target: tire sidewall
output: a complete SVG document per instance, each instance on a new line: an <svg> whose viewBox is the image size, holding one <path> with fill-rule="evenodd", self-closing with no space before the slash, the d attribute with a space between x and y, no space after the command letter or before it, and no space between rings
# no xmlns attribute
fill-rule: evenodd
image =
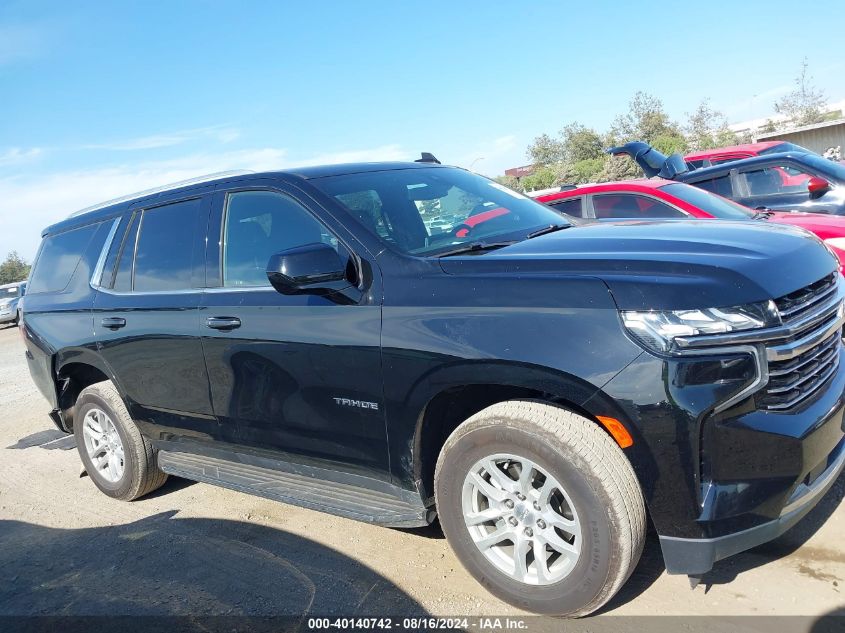
<svg viewBox="0 0 845 633"><path fill-rule="evenodd" d="M606 512L610 504L604 501L602 492L592 486L584 473L588 472L586 461L574 450L557 440L524 429L507 426L509 420L501 420L502 424L476 428L459 438L443 461L436 491L438 512L444 531L458 558L485 588L501 599L529 611L550 614L565 614L579 611L603 593L618 554L613 547L612 521ZM577 512L581 530L581 555L575 566L565 578L549 586L530 585L516 581L494 567L477 548L463 519L462 494L465 476L471 467L480 459L498 453L517 455L531 460L556 478L565 489Z"/></svg>
<svg viewBox="0 0 845 633"><path fill-rule="evenodd" d="M86 393L81 396L76 405L74 431L79 454L87 473L96 486L104 493L111 497L122 498L131 491L138 467L136 458L131 448L132 444L123 423L122 418L107 400L94 393ZM87 451L83 434L84 420L88 412L94 408L101 409L109 416L120 438L124 451L124 471L122 477L116 482L109 482L100 475L90 458Z"/></svg>

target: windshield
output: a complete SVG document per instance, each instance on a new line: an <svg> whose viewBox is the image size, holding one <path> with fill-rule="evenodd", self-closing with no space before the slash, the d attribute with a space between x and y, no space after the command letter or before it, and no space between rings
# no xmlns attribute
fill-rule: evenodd
<svg viewBox="0 0 845 633"><path fill-rule="evenodd" d="M453 250L463 244L524 239L529 233L545 226L570 224L562 216L545 206L496 182L457 168L412 168L351 174L310 179L310 183L339 202L370 231L386 243L407 254L427 256Z"/></svg>
<svg viewBox="0 0 845 633"><path fill-rule="evenodd" d="M662 190L720 219L747 219L753 216L754 212L750 209L720 196L687 184L676 183L661 187Z"/></svg>
<svg viewBox="0 0 845 633"><path fill-rule="evenodd" d="M22 295L21 289L22 290L21 286L13 286L0 289L0 300L5 299L15 298Z"/></svg>

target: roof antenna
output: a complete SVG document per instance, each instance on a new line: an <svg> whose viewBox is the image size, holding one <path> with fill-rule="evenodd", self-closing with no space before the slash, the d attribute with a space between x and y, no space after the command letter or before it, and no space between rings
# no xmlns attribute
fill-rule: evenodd
<svg viewBox="0 0 845 633"><path fill-rule="evenodd" d="M432 154L428 152L421 152L421 158L413 161L419 163L430 163L441 164L441 162Z"/></svg>

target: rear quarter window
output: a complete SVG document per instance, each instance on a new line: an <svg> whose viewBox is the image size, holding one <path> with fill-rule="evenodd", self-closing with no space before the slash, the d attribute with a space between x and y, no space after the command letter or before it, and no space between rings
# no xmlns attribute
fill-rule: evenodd
<svg viewBox="0 0 845 633"><path fill-rule="evenodd" d="M28 294L63 291L68 285L81 260L98 228L99 224L90 225L48 236L43 240L39 254L30 278L27 290Z"/></svg>
<svg viewBox="0 0 845 633"><path fill-rule="evenodd" d="M583 212L582 197L579 197L573 198L552 201L545 203L556 211L572 216L582 218L584 217Z"/></svg>

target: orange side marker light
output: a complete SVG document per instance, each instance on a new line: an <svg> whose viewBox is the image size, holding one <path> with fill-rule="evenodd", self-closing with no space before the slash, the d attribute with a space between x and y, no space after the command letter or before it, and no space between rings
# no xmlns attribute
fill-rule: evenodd
<svg viewBox="0 0 845 633"><path fill-rule="evenodd" d="M598 420L611 435L620 447L624 449L633 445L633 439L625 427L615 418L603 416L596 416Z"/></svg>

